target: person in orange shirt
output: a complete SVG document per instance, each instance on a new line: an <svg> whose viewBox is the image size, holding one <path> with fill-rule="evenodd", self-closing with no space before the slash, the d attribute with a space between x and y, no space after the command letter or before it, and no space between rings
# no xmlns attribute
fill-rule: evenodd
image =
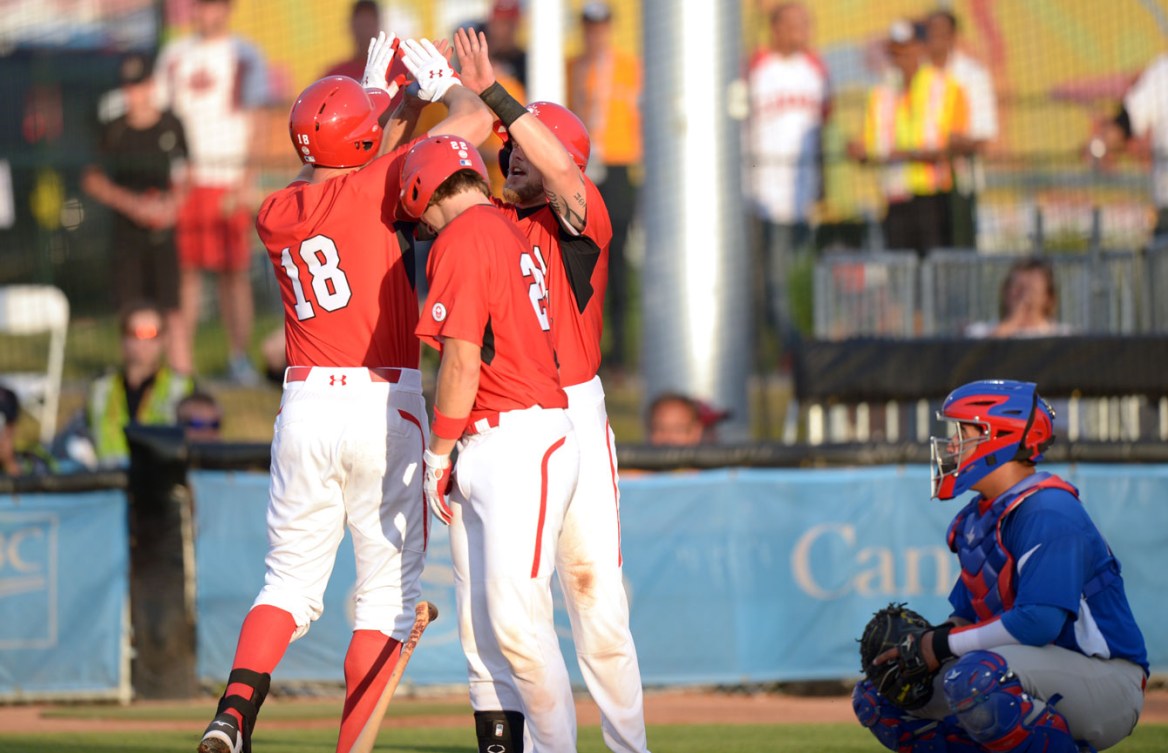
<svg viewBox="0 0 1168 753"><path fill-rule="evenodd" d="M881 187L888 207L884 222L885 246L894 249L914 249L922 256L933 248L952 246L954 240L948 200L953 186L951 156L970 153L974 142L962 136L968 132L969 113L966 96L952 76L927 62L918 30L910 23L901 19L891 25L886 47L891 69L888 81L874 87L869 94L862 139L848 144L849 155L861 162L881 166Z"/></svg>
<svg viewBox="0 0 1168 753"><path fill-rule="evenodd" d="M607 366L618 371L624 369L626 354L626 313L629 300L627 263L625 253L628 231L635 212L637 190L632 175L642 158L640 99L642 84L642 65L638 57L612 47L612 9L606 2L588 2L581 13L585 50L568 63L568 106L583 121L592 137L592 152L587 171L610 210L613 234L610 252L608 308L606 318L611 333L610 348L603 358Z"/></svg>

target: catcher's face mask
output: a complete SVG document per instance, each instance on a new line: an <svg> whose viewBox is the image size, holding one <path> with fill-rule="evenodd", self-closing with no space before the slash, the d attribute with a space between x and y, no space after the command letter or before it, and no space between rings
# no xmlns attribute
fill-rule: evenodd
<svg viewBox="0 0 1168 753"><path fill-rule="evenodd" d="M938 413L937 418L945 422L947 429L945 436L930 438L932 474L931 497L943 500L951 499L959 493L956 489L956 483L959 473L977 458L977 448L989 438L989 428L987 424L953 421Z"/></svg>

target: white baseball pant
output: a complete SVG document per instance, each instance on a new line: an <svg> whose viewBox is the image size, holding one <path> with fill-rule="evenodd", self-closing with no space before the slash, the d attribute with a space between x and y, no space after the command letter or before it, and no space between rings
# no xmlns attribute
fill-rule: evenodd
<svg viewBox="0 0 1168 753"><path fill-rule="evenodd" d="M565 519L557 550L556 568L570 618L579 666L588 689L601 712L602 732L607 747L616 753L647 753L647 742L643 711L642 686L635 646L629 627L629 607L622 574L618 478L614 436L609 425L600 377L564 389L570 401L568 410L580 447L580 476Z"/></svg>
<svg viewBox="0 0 1168 753"><path fill-rule="evenodd" d="M550 583L564 516L577 482L579 452L575 435L565 410L535 408L500 413L498 425L461 439L454 473L450 533L460 637L467 660L471 706L476 710L514 710L523 711L534 752L576 751L575 709L570 683L553 622L553 605Z"/></svg>
<svg viewBox="0 0 1168 753"><path fill-rule="evenodd" d="M280 411L276 417L272 447L270 496L267 514L269 542L264 585L254 604L268 604L289 612L297 623L296 639L304 635L323 610L323 596L347 522L353 540L357 576L354 594L354 630L376 630L401 641L407 637L414 620L414 607L421 593L420 579L424 564L428 521L422 489L422 454L429 437L420 372L413 369L291 367L287 373Z"/></svg>

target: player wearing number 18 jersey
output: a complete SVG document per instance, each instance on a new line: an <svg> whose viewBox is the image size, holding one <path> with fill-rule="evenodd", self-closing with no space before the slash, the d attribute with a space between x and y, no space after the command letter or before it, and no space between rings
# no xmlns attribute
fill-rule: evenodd
<svg viewBox="0 0 1168 753"><path fill-rule="evenodd" d="M364 85L342 75L319 80L302 93L290 112L290 137L305 166L295 182L265 200L256 225L274 266L284 303L288 365L272 443L271 484L267 516L269 543L264 586L244 621L226 691L199 747L199 753L244 753L273 672L290 641L303 635L322 612L322 599L346 525L352 534L357 573L354 600L354 630L345 661L346 694L337 751L348 753L366 726L380 721L371 717L413 622L428 536L428 514L422 490L422 456L427 438L425 404L418 367L419 343L413 331L418 319L411 248L394 228L401 163L409 145L377 157L384 134L378 121L392 99L384 74L398 46L383 35L372 45ZM451 112L438 126L477 142L488 136L491 118L477 98L463 87L452 85L439 94ZM445 73L450 68L437 51L419 64Z"/></svg>

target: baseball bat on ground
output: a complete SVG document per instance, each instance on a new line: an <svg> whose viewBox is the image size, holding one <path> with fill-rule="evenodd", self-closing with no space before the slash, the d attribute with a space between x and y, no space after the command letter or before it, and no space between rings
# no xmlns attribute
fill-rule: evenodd
<svg viewBox="0 0 1168 753"><path fill-rule="evenodd" d="M421 636L431 622L438 618L438 608L429 602L420 601L415 608L415 620L408 637L402 646L399 658L375 707L364 727L348 753L371 753L385 714L411 656L418 643Z"/></svg>

